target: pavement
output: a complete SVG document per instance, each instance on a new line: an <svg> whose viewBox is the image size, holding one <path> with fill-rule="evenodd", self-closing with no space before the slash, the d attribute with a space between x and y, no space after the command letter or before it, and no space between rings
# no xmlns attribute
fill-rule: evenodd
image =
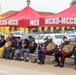
<svg viewBox="0 0 76 75"><path fill-rule="evenodd" d="M1 74L0 75L56 75L54 74L50 73L52 74L49 73L37 71L31 70L24 68L26 69L22 68L16 67L5 65L0 65L0 72Z"/></svg>
<svg viewBox="0 0 76 75"><path fill-rule="evenodd" d="M64 68L57 67L54 67L54 64L56 64L50 61L50 63L46 63L43 65L39 65L36 63L25 62L23 61L12 60L0 59L0 75L76 75L76 70L74 70L74 64L73 66L70 62L70 65L68 61L67 65L66 63Z"/></svg>

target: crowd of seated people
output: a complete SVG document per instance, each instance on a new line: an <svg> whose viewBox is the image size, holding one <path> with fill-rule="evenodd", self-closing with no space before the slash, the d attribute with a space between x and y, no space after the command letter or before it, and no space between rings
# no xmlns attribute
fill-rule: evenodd
<svg viewBox="0 0 76 75"><path fill-rule="evenodd" d="M34 53L37 49L37 43L35 42L35 38L34 38L31 36L28 37L28 39L26 39L23 41L22 42L20 37L14 37L12 33L10 33L6 39L5 41L4 36L1 36L0 43L0 52L2 48L3 51L2 52L1 58L13 60L13 59L21 61L25 59L26 59L25 62L29 62L30 57L29 59L29 53ZM70 44L70 42L65 36L63 39L64 42L59 46L58 46L52 41L52 37L47 37L47 38L45 42L46 43L40 44L38 46L38 60L39 60L38 64L40 65L44 64L45 58L46 55L50 55L54 54L55 58L55 62L56 62L58 63L55 65L53 66L58 67L64 67L64 62L66 57L72 57L70 56L74 55L75 64L76 66L76 48ZM24 53L26 53L26 57L24 59ZM61 58L59 61L60 56ZM75 68L76 70L76 67Z"/></svg>
<svg viewBox="0 0 76 75"><path fill-rule="evenodd" d="M28 62L29 60L29 53L34 53L37 47L37 45L34 38L31 36L28 37L28 39L26 39L23 41L22 42L20 37L14 37L11 32L8 37L7 37L5 41L4 36L1 36L0 45L1 47L0 48L3 47L3 50L1 58L9 59L12 60L12 59L19 60L20 61L24 59L23 57L25 52L27 55L26 56L26 60L24 61ZM2 43L2 41L3 41L3 42ZM18 59L18 57L19 57L19 58Z"/></svg>
<svg viewBox="0 0 76 75"><path fill-rule="evenodd" d="M52 55L54 53L55 58L55 62L57 62L57 64L53 66L56 67L64 67L64 64L65 58L69 57L69 58L73 55L74 55L75 67L75 71L76 69L76 50L75 46L74 46L70 44L70 40L68 39L66 38L68 37L64 37L63 40L62 44L59 46L55 45L52 40L52 38L47 38L47 39L44 44L40 44L39 46L38 57L39 62L37 63L40 65L44 64L45 56L48 55ZM60 60L58 59L61 58Z"/></svg>

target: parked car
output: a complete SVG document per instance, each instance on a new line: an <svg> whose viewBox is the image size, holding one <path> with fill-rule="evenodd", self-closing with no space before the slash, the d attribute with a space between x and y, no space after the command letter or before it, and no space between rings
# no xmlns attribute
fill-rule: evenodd
<svg viewBox="0 0 76 75"><path fill-rule="evenodd" d="M18 36L22 38L23 35L25 35L25 32L19 31L15 31L13 32L12 32L14 36L14 37L18 37Z"/></svg>
<svg viewBox="0 0 76 75"><path fill-rule="evenodd" d="M2 33L0 33L0 40L2 35L3 36L5 37L6 35Z"/></svg>
<svg viewBox="0 0 76 75"><path fill-rule="evenodd" d="M29 36L35 37L37 34L30 33L32 34L26 34L22 36L21 40L23 41L24 39L28 39Z"/></svg>
<svg viewBox="0 0 76 75"><path fill-rule="evenodd" d="M49 34L38 34L40 35L36 35L35 38L36 43L44 43L45 42L47 37L51 37L51 35Z"/></svg>
<svg viewBox="0 0 76 75"><path fill-rule="evenodd" d="M63 37L67 37L69 40L69 37L64 33L60 33L58 34L53 34L51 35L53 39L53 42L57 45L59 46L63 41Z"/></svg>
<svg viewBox="0 0 76 75"><path fill-rule="evenodd" d="M54 34L39 34L39 38L37 34L37 36L35 36L35 39L36 43L44 43L45 42L47 37L52 37L53 42L57 45L59 46L63 41L63 37L65 37L70 38L65 34L58 33Z"/></svg>
<svg viewBox="0 0 76 75"><path fill-rule="evenodd" d="M75 38L76 36L73 32L73 34L67 34L68 37L71 42L75 42Z"/></svg>
<svg viewBox="0 0 76 75"><path fill-rule="evenodd" d="M5 34L1 33L0 32L0 36L5 36Z"/></svg>

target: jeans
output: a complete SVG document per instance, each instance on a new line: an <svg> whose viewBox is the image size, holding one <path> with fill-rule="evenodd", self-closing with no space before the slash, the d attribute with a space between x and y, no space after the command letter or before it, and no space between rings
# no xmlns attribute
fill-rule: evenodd
<svg viewBox="0 0 76 75"><path fill-rule="evenodd" d="M20 57L23 57L25 52L26 52L26 49L21 49L20 53Z"/></svg>
<svg viewBox="0 0 76 75"><path fill-rule="evenodd" d="M29 49L21 49L20 53L20 57L23 57L25 52L26 54L27 52L26 59L29 58L29 53L31 53Z"/></svg>
<svg viewBox="0 0 76 75"><path fill-rule="evenodd" d="M42 58L44 54L45 51L46 53L46 50L39 50L38 53L38 60L42 61Z"/></svg>

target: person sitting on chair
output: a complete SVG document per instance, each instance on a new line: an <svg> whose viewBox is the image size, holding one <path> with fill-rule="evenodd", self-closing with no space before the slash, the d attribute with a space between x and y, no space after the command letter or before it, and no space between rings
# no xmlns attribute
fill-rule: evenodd
<svg viewBox="0 0 76 75"><path fill-rule="evenodd" d="M47 42L48 44L45 45L41 47L41 48L38 52L38 60L39 60L38 64L44 64L45 56L48 55L52 55L53 54L56 47L55 43L52 42L52 37L48 37L47 41L45 43Z"/></svg>
<svg viewBox="0 0 76 75"><path fill-rule="evenodd" d="M14 57L15 52L15 48L17 44L16 41L16 37L14 37L12 38L11 39L12 44L11 49L10 55L10 59L11 61Z"/></svg>
<svg viewBox="0 0 76 75"><path fill-rule="evenodd" d="M14 53L15 59L18 59L18 55L20 51L22 46L22 41L21 43L20 37L16 37L15 46L14 45L15 51Z"/></svg>
<svg viewBox="0 0 76 75"><path fill-rule="evenodd" d="M56 67L61 66L59 67L64 67L64 65L65 57L69 57L73 54L72 53L74 47L70 44L70 40L69 39L65 39L65 44L62 49L59 49L59 52L55 53L55 57L56 61L58 64L54 66ZM61 61L59 61L59 57L61 57Z"/></svg>
<svg viewBox="0 0 76 75"><path fill-rule="evenodd" d="M4 46L6 42L3 35L2 37L1 35L0 46L0 47Z"/></svg>
<svg viewBox="0 0 76 75"><path fill-rule="evenodd" d="M60 48L62 49L63 48L65 44L65 39L66 41L67 37L63 37L63 41L59 47Z"/></svg>
<svg viewBox="0 0 76 75"><path fill-rule="evenodd" d="M34 53L35 52L37 47L37 43L35 42L35 38L31 37L30 39L30 43L27 49L26 48L26 53L27 53L25 62L28 62L29 60L29 53Z"/></svg>
<svg viewBox="0 0 76 75"><path fill-rule="evenodd" d="M6 43L5 43L3 52L2 57L3 58L10 59L10 54L12 42L11 42L9 37L6 38Z"/></svg>
<svg viewBox="0 0 76 75"><path fill-rule="evenodd" d="M67 37L63 37L63 42L58 46L57 47L55 51L55 54L61 52L61 49L64 47ZM55 61L56 63L56 58Z"/></svg>
<svg viewBox="0 0 76 75"><path fill-rule="evenodd" d="M26 48L27 50L29 45L29 41L30 40L26 39L22 42L22 47L19 54L19 59L18 60L20 61L24 59L23 56L24 58L24 53L26 52Z"/></svg>
<svg viewBox="0 0 76 75"><path fill-rule="evenodd" d="M3 35L2 34L0 41L0 56L2 56L3 51L5 43L6 43L6 40L5 40Z"/></svg>

